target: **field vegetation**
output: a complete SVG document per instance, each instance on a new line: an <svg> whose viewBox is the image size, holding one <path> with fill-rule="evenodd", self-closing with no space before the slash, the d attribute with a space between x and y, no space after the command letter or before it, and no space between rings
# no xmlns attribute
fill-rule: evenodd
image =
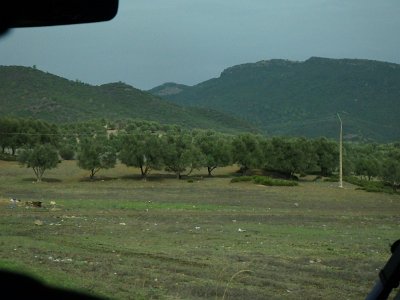
<svg viewBox="0 0 400 300"><path fill-rule="evenodd" d="M142 180L140 169L118 164L113 168L104 170L94 180L90 180L86 171L78 168L76 161L61 161L58 167L47 171L39 184L31 173L14 161L0 161L0 221L1 227L0 268L27 273L51 285L78 290L113 299L363 299L373 286L379 271L390 256L389 245L398 238L400 198L397 194L367 193L346 182L343 190L336 187L337 183L312 180L317 176L306 176L299 179L298 186L268 186L246 182L230 183L240 166L235 165L216 169L212 178L205 167L193 172L189 180L179 180L172 174L160 171L152 173L146 181ZM28 201L41 201L42 207L30 207ZM10 201L11 197L21 200L14 208Z"/></svg>

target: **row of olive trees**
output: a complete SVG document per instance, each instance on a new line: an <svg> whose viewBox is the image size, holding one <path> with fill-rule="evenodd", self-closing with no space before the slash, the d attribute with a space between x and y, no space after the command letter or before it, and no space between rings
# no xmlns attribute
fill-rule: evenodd
<svg viewBox="0 0 400 300"><path fill-rule="evenodd" d="M348 158L346 160L346 164L353 174L370 181L376 178L380 178L395 189L399 188L400 184L400 144L397 143L389 145L367 144L351 145L351 147L347 147Z"/></svg>
<svg viewBox="0 0 400 300"><path fill-rule="evenodd" d="M207 168L210 177L216 168L234 164L238 164L243 175L254 169L260 169L292 179L297 174L311 173L329 176L338 169L338 146L336 142L323 138L315 139L274 137L270 138L252 134L226 135L212 131L193 130L188 131L176 126L168 126L146 121L131 121L110 125L104 120L57 126L42 121L6 118L1 118L0 123L0 145L4 151L9 148L14 155L19 148L18 161L33 169L39 182L45 170L56 167L59 162L59 156L64 159L76 158L80 167L89 171L92 179L99 170L114 167L118 159L125 165L139 168L144 179L153 170L165 170L175 173L177 178L203 167ZM400 179L400 148L398 144L385 145L371 144L346 144L344 166L345 174L353 174L370 179L379 177L394 186L398 186ZM109 135L106 130L118 128L118 133Z"/></svg>
<svg viewBox="0 0 400 300"><path fill-rule="evenodd" d="M295 173L317 172L327 176L333 172L338 164L338 150L335 142L323 138L315 140L300 138L287 139L283 138L276 138L268 139L261 136L250 134L243 134L235 136L230 136L212 131L194 130L190 132L186 131L170 131L165 133L147 132L137 130L108 139L101 137L92 138L88 141L82 140L78 152L78 163L80 167L91 171L91 177L100 169L113 167L118 159L125 165L139 168L144 179L151 171L164 169L174 173L178 179L184 174L189 175L194 169L207 168L209 177L216 168L238 163L242 174L247 174L253 169L262 169L276 172L288 178L293 177Z"/></svg>
<svg viewBox="0 0 400 300"><path fill-rule="evenodd" d="M5 153L8 149L11 153L11 155L15 155L17 150L21 148L30 148L38 144L49 144L53 146L57 146L60 140L59 130L57 126L40 120L15 118L0 118L0 141L1 153Z"/></svg>
<svg viewBox="0 0 400 300"><path fill-rule="evenodd" d="M127 134L122 134L113 138L95 137L84 139L80 142L78 149L77 156L78 164L81 168L89 170L91 179L101 169L105 169L114 167L118 158L124 164L131 167L136 167L140 169L142 177L146 179L149 173L153 170L160 170L164 169L175 174L177 178L180 178L184 172L187 176L194 170L203 167L207 167L210 176L215 168L228 165L232 163L231 154L231 150L228 137L218 133L210 131L206 132L192 132L172 131L165 133L144 132L136 130Z"/></svg>

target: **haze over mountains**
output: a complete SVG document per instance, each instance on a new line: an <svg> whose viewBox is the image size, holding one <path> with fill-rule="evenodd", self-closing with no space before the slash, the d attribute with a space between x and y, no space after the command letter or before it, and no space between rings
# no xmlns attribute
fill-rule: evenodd
<svg viewBox="0 0 400 300"><path fill-rule="evenodd" d="M315 137L320 136L337 137L339 125L337 113L342 116L345 134L348 139L385 141L398 140L400 136L400 65L396 64L369 60L349 59L332 59L313 57L303 62L280 60L270 60L238 65L224 70L219 77L191 86L168 83L155 88L149 91L176 104L211 108L237 116L255 124L265 133L271 135L287 135Z"/></svg>
<svg viewBox="0 0 400 300"><path fill-rule="evenodd" d="M315 137L322 136L337 138L339 125L337 112L343 120L344 132L346 139L386 142L400 139L400 65L378 61L351 59L331 59L314 57L302 62L283 60L270 60L234 66L223 71L219 77L191 86L172 83L166 83L147 92L139 90L122 82L93 86L77 81L72 81L30 67L10 66L0 66L0 116L14 116L39 118L55 122L71 122L97 118L118 119L135 118L179 125L189 128L213 128L220 131L231 132L256 131L269 135L281 135Z"/></svg>

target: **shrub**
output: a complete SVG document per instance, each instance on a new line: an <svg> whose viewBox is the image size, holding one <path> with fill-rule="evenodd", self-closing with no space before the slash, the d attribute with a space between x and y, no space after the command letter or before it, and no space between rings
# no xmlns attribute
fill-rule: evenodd
<svg viewBox="0 0 400 300"><path fill-rule="evenodd" d="M247 182L251 181L256 184L259 184L269 186L297 186L298 184L297 182L293 181L279 179L275 179L270 177L260 176L244 176L240 177L236 177L231 180L231 183L240 182Z"/></svg>
<svg viewBox="0 0 400 300"><path fill-rule="evenodd" d="M253 177L251 176L242 176L240 177L236 177L232 179L231 178L231 183L241 182L245 182L252 181L253 179Z"/></svg>
<svg viewBox="0 0 400 300"><path fill-rule="evenodd" d="M380 181L374 181L364 180L354 176L348 176L350 177L345 177L344 180L349 183L356 185L361 187L357 189L368 191L366 192L381 192L393 194L393 190L389 187L387 185L386 187L384 182Z"/></svg>
<svg viewBox="0 0 400 300"><path fill-rule="evenodd" d="M255 176L254 175L253 180L254 183L269 186L298 186L298 183L294 181L278 179L276 179L269 177L259 176Z"/></svg>
<svg viewBox="0 0 400 300"><path fill-rule="evenodd" d="M368 192L385 192L385 190L381 188L375 187L364 187L366 188L361 188L364 190Z"/></svg>
<svg viewBox="0 0 400 300"><path fill-rule="evenodd" d="M59 153L62 159L65 160L70 160L74 159L75 153L73 147L69 146L63 146L59 151Z"/></svg>

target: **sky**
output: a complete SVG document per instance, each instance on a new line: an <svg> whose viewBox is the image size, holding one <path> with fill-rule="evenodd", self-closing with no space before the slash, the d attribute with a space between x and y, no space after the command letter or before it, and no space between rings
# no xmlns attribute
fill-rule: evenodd
<svg viewBox="0 0 400 300"><path fill-rule="evenodd" d="M118 14L113 20L99 23L51 27L14 29L0 38L0 65L12 65L35 66L39 69L73 80L79 80L93 85L122 81L144 91L166 82L172 82L193 85L218 76L226 68L239 64L279 58L299 61L303 61L313 56L333 58L360 58L400 63L400 0L167 0L120 0Z"/></svg>

